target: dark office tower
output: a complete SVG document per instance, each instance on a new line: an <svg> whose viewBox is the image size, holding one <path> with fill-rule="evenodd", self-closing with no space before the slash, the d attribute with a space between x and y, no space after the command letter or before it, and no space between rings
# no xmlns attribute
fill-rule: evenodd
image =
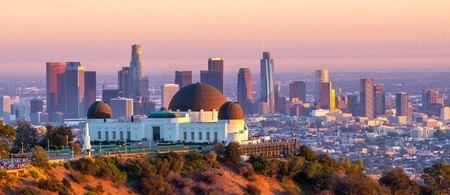
<svg viewBox="0 0 450 195"><path fill-rule="evenodd" d="M84 96L85 94L85 90L84 67L78 62L66 62L65 81L65 107L64 118L69 119L83 118L86 114L85 109L85 100Z"/></svg>
<svg viewBox="0 0 450 195"><path fill-rule="evenodd" d="M396 95L396 115L399 116L408 116L408 111L409 105L408 94L404 92L402 92L397 94Z"/></svg>
<svg viewBox="0 0 450 195"><path fill-rule="evenodd" d="M289 85L289 95L290 99L297 98L303 102L306 102L306 86L305 82L301 81L292 81Z"/></svg>
<svg viewBox="0 0 450 195"><path fill-rule="evenodd" d="M87 111L90 105L92 105L96 100L96 72L94 71L85 71L84 74L84 84L85 92L84 96L85 100L85 111Z"/></svg>
<svg viewBox="0 0 450 195"><path fill-rule="evenodd" d="M140 77L136 79L136 85L135 89L136 89L135 95L135 99L137 100L141 97L148 97L149 95L149 89L148 91L149 86L149 82L148 77Z"/></svg>
<svg viewBox="0 0 450 195"><path fill-rule="evenodd" d="M444 104L443 100L439 95L439 91L435 89L429 89L424 91L426 92L422 94L422 111L426 113L432 114L436 114L432 112L432 108L437 106L438 107L442 107Z"/></svg>
<svg viewBox="0 0 450 195"><path fill-rule="evenodd" d="M53 113L60 112L64 112L65 108L64 109L65 103L64 99L65 97L65 83L64 74L66 67L66 62L46 62L46 86L47 92L46 96L47 102L47 112L52 116ZM50 116L50 121L53 122L55 121L54 118Z"/></svg>
<svg viewBox="0 0 450 195"><path fill-rule="evenodd" d="M281 95L281 82L279 81L275 81L274 84L274 112L279 113L284 113L283 108L282 110L283 100L284 99Z"/></svg>
<svg viewBox="0 0 450 195"><path fill-rule="evenodd" d="M371 78L362 78L364 79L360 79L360 93L361 99L360 97L362 109L362 116L367 117L370 119L374 119L374 88L373 79Z"/></svg>
<svg viewBox="0 0 450 195"><path fill-rule="evenodd" d="M383 90L383 87L379 85L375 85L377 86L374 86L374 91L375 99L374 105L375 113L375 117L377 117L385 115L386 108L385 101L385 94Z"/></svg>
<svg viewBox="0 0 450 195"><path fill-rule="evenodd" d="M252 75L249 68L240 68L238 75L237 90L237 98L238 102L242 107L244 111L244 114L251 114L252 112Z"/></svg>
<svg viewBox="0 0 450 195"><path fill-rule="evenodd" d="M192 84L192 71L175 71L175 84L178 84L180 89L186 86L187 85Z"/></svg>
<svg viewBox="0 0 450 195"><path fill-rule="evenodd" d="M361 116L362 114L361 104L360 99L360 95L358 94L352 94L347 96L347 107L346 112L348 113L352 113L353 116Z"/></svg>
<svg viewBox="0 0 450 195"><path fill-rule="evenodd" d="M274 61L271 57L269 52L263 52L263 57L260 61L260 74L261 86L260 97L260 101L265 102L267 102L269 106L269 113L274 113L274 82Z"/></svg>
<svg viewBox="0 0 450 195"><path fill-rule="evenodd" d="M335 99L333 95L332 94L332 87L331 82L322 82L320 85L320 105L321 109L331 109L335 107L333 106L331 101L335 101Z"/></svg>
<svg viewBox="0 0 450 195"><path fill-rule="evenodd" d="M123 97L128 98L130 98L132 94L131 91L132 84L130 74L130 68L128 67L123 67L122 70L118 71L118 89L123 92L122 93Z"/></svg>
<svg viewBox="0 0 450 195"><path fill-rule="evenodd" d="M35 113L42 112L40 113L44 112L43 107L43 100L35 98L30 101L30 113Z"/></svg>
<svg viewBox="0 0 450 195"><path fill-rule="evenodd" d="M148 98L149 97L140 97L137 101L133 102L134 112L135 115L143 115L148 114L151 112L155 111L155 102L150 101Z"/></svg>
<svg viewBox="0 0 450 195"><path fill-rule="evenodd" d="M122 95L122 91L115 89L103 89L102 92L102 101L107 102L109 104L111 100L111 99L116 98L123 97Z"/></svg>
<svg viewBox="0 0 450 195"><path fill-rule="evenodd" d="M200 72L201 82L213 86L223 93L223 89L224 69L224 59L222 58L209 58L208 61L208 69L207 71L203 70Z"/></svg>

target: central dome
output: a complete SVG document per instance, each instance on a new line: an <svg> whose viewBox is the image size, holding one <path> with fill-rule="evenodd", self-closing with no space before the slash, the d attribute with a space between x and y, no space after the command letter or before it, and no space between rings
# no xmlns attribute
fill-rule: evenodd
<svg viewBox="0 0 450 195"><path fill-rule="evenodd" d="M111 118L112 116L112 111L109 105L106 103L102 101L95 101L89 108L87 114L87 118L90 119L102 119Z"/></svg>
<svg viewBox="0 0 450 195"><path fill-rule="evenodd" d="M188 110L195 111L199 111L202 109L205 111L210 111L214 109L218 111L221 106L226 102L226 99L222 93L211 85L198 83L188 85L181 89L175 94L171 100L169 105L169 109L173 110L188 111Z"/></svg>

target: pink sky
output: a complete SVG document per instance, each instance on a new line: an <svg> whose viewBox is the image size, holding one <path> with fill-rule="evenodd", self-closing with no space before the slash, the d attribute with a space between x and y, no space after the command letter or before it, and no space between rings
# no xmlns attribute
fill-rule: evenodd
<svg viewBox="0 0 450 195"><path fill-rule="evenodd" d="M148 75L157 72L180 70L191 70L197 73L201 69L206 69L208 57L225 57L225 71L237 72L239 67L249 67L255 73L259 72L259 61L264 44L275 60L275 70L281 72L292 70L302 72L320 68L329 68L335 71L359 70L420 69L426 67L433 69L450 69L450 1L446 0L313 0L262 1L264 0L228 1L197 0L191 1L156 1L88 0L72 2L57 0L24 0L20 1L0 1L0 65L3 73L28 72L44 73L46 61L79 61L89 70L97 70L98 74L115 73L120 67L129 65L131 44L138 43L142 45L145 70Z"/></svg>

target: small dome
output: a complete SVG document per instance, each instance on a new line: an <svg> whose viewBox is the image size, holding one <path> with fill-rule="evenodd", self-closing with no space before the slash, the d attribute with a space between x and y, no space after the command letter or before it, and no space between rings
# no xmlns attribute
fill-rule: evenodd
<svg viewBox="0 0 450 195"><path fill-rule="evenodd" d="M221 106L219 110L218 115L219 120L229 120L244 119L244 113L242 108L238 103L234 102L228 101Z"/></svg>
<svg viewBox="0 0 450 195"><path fill-rule="evenodd" d="M106 102L100 101L95 101L89 108L87 114L87 118L90 119L107 119L112 117L112 111L110 107Z"/></svg>
<svg viewBox="0 0 450 195"><path fill-rule="evenodd" d="M191 84L186 86L181 89L175 94L171 100L169 105L169 109L173 110L188 111L188 110L195 111L199 111L203 109L205 111L218 110L222 104L226 102L226 99L222 93L211 85L199 83L194 83L196 84Z"/></svg>
<svg viewBox="0 0 450 195"><path fill-rule="evenodd" d="M180 116L180 114L179 113L175 113L170 111L166 111L168 110L164 107L160 109L160 110L149 113L148 118L179 118Z"/></svg>

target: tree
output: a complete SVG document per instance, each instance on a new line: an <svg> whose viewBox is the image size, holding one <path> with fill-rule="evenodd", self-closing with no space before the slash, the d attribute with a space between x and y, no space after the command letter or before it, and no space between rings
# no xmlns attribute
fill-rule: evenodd
<svg viewBox="0 0 450 195"><path fill-rule="evenodd" d="M13 126L6 124L1 120L0 121L0 135L1 139L5 142L8 141L12 141L13 139L16 135L16 131Z"/></svg>
<svg viewBox="0 0 450 195"><path fill-rule="evenodd" d="M253 167L255 172L266 176L270 173L272 169L271 162L263 155L251 155L249 159L249 163L251 163Z"/></svg>
<svg viewBox="0 0 450 195"><path fill-rule="evenodd" d="M206 156L208 156L208 160L210 163L210 167L214 167L212 166L216 163L217 155L214 151L210 150L212 151L209 151L208 155Z"/></svg>
<svg viewBox="0 0 450 195"><path fill-rule="evenodd" d="M49 163L48 164L49 159L48 155L44 149L40 146L39 146L35 149L34 149L32 154L30 158L31 164L34 166L46 169L50 168Z"/></svg>
<svg viewBox="0 0 450 195"><path fill-rule="evenodd" d="M23 143L24 148L29 149L37 145L37 131L35 128L31 127L31 124L27 122L23 121L18 121L20 122L17 122L16 132L16 136L14 142L14 146L17 148L21 148Z"/></svg>
<svg viewBox="0 0 450 195"><path fill-rule="evenodd" d="M48 123L44 126L47 128L47 131L45 139L42 140L41 145L45 145L47 144L46 140L49 140L52 145L59 146L66 146L67 142L69 142L73 141L74 137L71 128L64 125L64 126L55 127Z"/></svg>
<svg viewBox="0 0 450 195"><path fill-rule="evenodd" d="M299 155L304 157L305 159L305 160L309 161L313 160L316 156L314 152L308 147L305 145L301 145L299 151Z"/></svg>
<svg viewBox="0 0 450 195"><path fill-rule="evenodd" d="M418 194L419 192L419 186L413 181L406 174L403 169L399 168L394 168L394 169L387 171L383 172L382 176L379 180L380 183L385 186L389 187L393 195L394 194Z"/></svg>
<svg viewBox="0 0 450 195"><path fill-rule="evenodd" d="M223 157L225 161L233 164L236 164L240 162L240 154L241 156L240 146L238 142L230 142L225 148L225 150L223 154Z"/></svg>
<svg viewBox="0 0 450 195"><path fill-rule="evenodd" d="M422 176L423 179L425 184L435 190L440 194L449 194L450 192L450 164L446 164L443 162L439 162L430 167L424 169L424 173Z"/></svg>
<svg viewBox="0 0 450 195"><path fill-rule="evenodd" d="M6 158L8 157L10 152L10 148L9 146L13 139L16 135L16 131L15 130L11 125L6 124L5 125L1 119L0 121L0 157L2 158Z"/></svg>
<svg viewBox="0 0 450 195"><path fill-rule="evenodd" d="M72 148L76 156L79 156L81 152L81 146L78 144L74 144L73 143Z"/></svg>

